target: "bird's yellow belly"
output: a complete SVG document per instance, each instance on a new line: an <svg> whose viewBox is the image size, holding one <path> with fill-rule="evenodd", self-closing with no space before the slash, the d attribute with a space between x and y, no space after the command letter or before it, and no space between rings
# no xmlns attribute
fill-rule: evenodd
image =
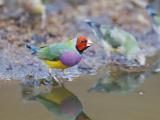
<svg viewBox="0 0 160 120"><path fill-rule="evenodd" d="M65 69L69 67L69 66L64 65L61 61L54 61L44 60L44 61L50 68L61 69Z"/></svg>

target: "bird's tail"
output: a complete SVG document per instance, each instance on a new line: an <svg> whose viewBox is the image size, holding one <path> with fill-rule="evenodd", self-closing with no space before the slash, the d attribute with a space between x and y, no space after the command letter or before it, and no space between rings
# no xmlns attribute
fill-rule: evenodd
<svg viewBox="0 0 160 120"><path fill-rule="evenodd" d="M35 46L30 44L26 44L26 48L30 49L32 53L32 54L36 54L39 49L39 48Z"/></svg>

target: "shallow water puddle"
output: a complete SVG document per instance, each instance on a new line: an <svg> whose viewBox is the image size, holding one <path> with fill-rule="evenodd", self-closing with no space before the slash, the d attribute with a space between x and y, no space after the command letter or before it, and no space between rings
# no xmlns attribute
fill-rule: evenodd
<svg viewBox="0 0 160 120"><path fill-rule="evenodd" d="M95 77L84 77L79 79L72 82L67 83L66 86L67 90L72 91L73 94L77 96L83 106L85 112L91 119L96 120L106 120L108 119L113 120L117 119L122 120L148 120L150 119L155 120L159 120L160 116L159 112L160 110L160 103L159 105L160 98L159 94L160 88L159 86L160 82L159 76L158 74L145 80L144 84L143 84L136 90L134 92L123 95L118 95L106 93L90 92L87 91L91 85L95 82L97 78ZM0 84L0 107L1 105L0 112L0 116L2 120L56 120L60 120L57 115L53 114L52 113L52 112L47 110L47 108L38 102L34 101L28 101L23 99L20 84L18 81L11 82L1 81Z"/></svg>

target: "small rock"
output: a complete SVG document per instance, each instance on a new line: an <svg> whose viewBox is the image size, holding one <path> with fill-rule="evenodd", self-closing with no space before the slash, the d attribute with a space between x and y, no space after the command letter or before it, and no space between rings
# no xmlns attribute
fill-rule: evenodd
<svg viewBox="0 0 160 120"><path fill-rule="evenodd" d="M144 92L143 91L139 91L138 94L142 96L143 94L144 96Z"/></svg>

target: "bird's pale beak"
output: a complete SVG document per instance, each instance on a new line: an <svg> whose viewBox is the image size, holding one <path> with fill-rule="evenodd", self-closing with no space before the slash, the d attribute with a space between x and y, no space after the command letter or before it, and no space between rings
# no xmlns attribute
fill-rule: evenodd
<svg viewBox="0 0 160 120"><path fill-rule="evenodd" d="M87 47L89 47L93 45L93 42L92 41L88 39L87 43Z"/></svg>

